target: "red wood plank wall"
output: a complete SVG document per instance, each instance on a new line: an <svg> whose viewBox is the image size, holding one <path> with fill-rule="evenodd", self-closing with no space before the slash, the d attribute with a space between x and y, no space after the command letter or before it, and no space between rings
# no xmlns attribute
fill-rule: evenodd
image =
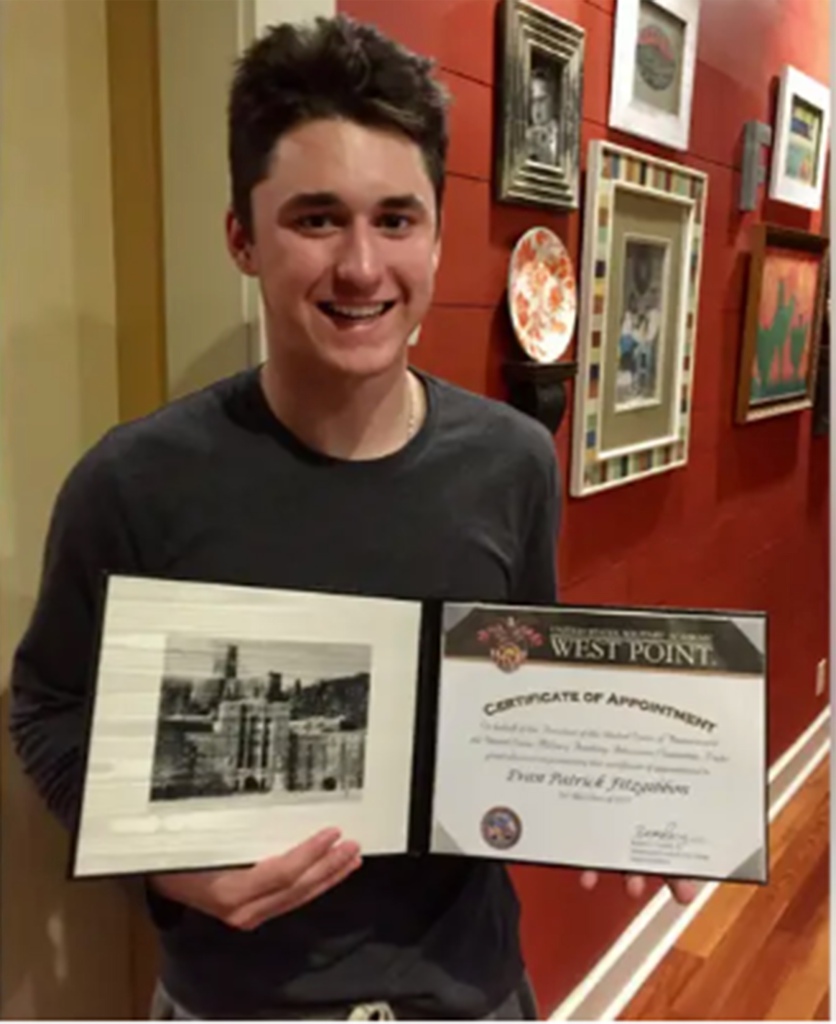
<svg viewBox="0 0 836 1024"><path fill-rule="evenodd" d="M765 608L771 615L770 758L775 760L822 710L825 699L814 696L815 665L827 652L827 441L811 438L809 414L785 416L746 427L733 426L734 392L745 299L745 272L751 225L761 220L818 231L820 215L768 201L763 194L756 212L744 215L736 210L743 121L754 118L773 123L779 70L786 62L828 82L829 4L824 0L703 0L690 151L682 157L607 128L615 0L538 0L544 6L584 27L587 35L583 109L583 147L599 136L678 159L711 175L699 320L690 461L688 467L590 498L567 501L558 559L565 601ZM435 58L454 97L443 257L435 302L414 355L415 364L478 392L504 397L499 365L510 344L503 305L508 255L516 239L528 227L543 222L558 231L578 264L582 214L561 215L492 203L490 184L495 0L338 0L338 10L375 23L411 48ZM638 908L622 894L618 878L608 877L592 895L579 891L575 873L527 868L514 871L523 902L526 951L543 1011L549 1014L628 924ZM556 442L566 481L571 423L566 418Z"/></svg>

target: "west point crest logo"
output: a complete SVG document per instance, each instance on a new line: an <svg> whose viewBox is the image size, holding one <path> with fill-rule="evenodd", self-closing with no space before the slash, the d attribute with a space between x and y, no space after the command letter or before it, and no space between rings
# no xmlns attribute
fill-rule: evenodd
<svg viewBox="0 0 836 1024"><path fill-rule="evenodd" d="M510 673L516 671L525 661L531 648L542 646L544 639L538 631L527 625L516 620L513 616L510 616L478 631L476 640L485 645L489 645L489 653L492 660L503 672Z"/></svg>

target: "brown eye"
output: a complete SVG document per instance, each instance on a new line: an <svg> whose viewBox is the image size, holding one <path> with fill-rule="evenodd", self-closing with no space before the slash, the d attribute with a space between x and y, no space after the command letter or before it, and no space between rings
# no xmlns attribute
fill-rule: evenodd
<svg viewBox="0 0 836 1024"><path fill-rule="evenodd" d="M317 231L328 230L335 226L335 220L331 213L313 213L307 214L297 219L296 226L302 230L307 231Z"/></svg>
<svg viewBox="0 0 836 1024"><path fill-rule="evenodd" d="M380 225L384 230L397 233L405 231L411 224L409 218L402 214L392 213L382 214L380 221Z"/></svg>

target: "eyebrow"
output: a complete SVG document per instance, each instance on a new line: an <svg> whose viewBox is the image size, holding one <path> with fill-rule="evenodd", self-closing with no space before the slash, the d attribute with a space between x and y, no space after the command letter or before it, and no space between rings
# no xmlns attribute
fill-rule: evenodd
<svg viewBox="0 0 836 1024"><path fill-rule="evenodd" d="M317 208L343 206L344 202L336 193L325 191L319 192L297 193L285 202L282 207L283 211L291 211L302 208ZM427 212L426 204L415 194L408 194L388 196L376 204L385 211L402 211Z"/></svg>
<svg viewBox="0 0 836 1024"><path fill-rule="evenodd" d="M283 208L288 209L294 209L300 207L317 206L318 207L340 205L340 199L334 192L321 192L297 193L292 196L283 204Z"/></svg>
<svg viewBox="0 0 836 1024"><path fill-rule="evenodd" d="M426 205L416 194L405 194L388 197L379 204L382 209L399 211L404 210L409 210L417 212L426 211Z"/></svg>

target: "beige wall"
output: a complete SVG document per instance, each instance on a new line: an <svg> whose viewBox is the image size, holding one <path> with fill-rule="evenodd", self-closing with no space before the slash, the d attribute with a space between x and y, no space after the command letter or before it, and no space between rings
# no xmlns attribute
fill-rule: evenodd
<svg viewBox="0 0 836 1024"><path fill-rule="evenodd" d="M66 836L44 811L10 755L7 727L9 658L32 609L47 519L58 485L77 456L116 419L117 406L105 19L103 1L5 0L0 7L0 324L0 676L2 780L2 846L0 850L0 1014L5 1018L41 1019L128 1016L130 986L125 898L110 884L65 883Z"/></svg>
<svg viewBox="0 0 836 1024"><path fill-rule="evenodd" d="M224 219L229 197L226 151L226 96L241 39L249 38L252 5L246 0L160 0L158 7L164 257L168 392L174 398L247 366L253 357L250 309L258 309L253 289L240 275L225 248Z"/></svg>

